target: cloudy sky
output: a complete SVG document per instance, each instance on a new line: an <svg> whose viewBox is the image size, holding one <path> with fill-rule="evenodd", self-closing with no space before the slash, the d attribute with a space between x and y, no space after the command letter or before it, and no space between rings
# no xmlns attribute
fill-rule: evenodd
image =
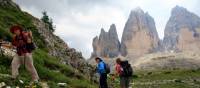
<svg viewBox="0 0 200 88"><path fill-rule="evenodd" d="M200 16L200 10L199 6L200 4L200 0L12 0L14 1L18 4L20 5L21 9L30 13L34 16L40 18L41 18L42 14L40 13L43 11L47 11L48 15L53 19L55 26L56 24L56 29L55 34L59 36L65 41L67 42L69 46L75 48L79 51L81 51L86 58L89 58L92 51L92 38L100 34L100 29L103 28L107 31L112 23L116 24L117 30L119 37L120 41L122 35L123 29L126 21L129 15L130 11L137 7L139 7L150 14L154 19L156 23L157 30L161 39L163 38L165 25L170 16L171 9L177 5L187 8L190 11Z"/></svg>

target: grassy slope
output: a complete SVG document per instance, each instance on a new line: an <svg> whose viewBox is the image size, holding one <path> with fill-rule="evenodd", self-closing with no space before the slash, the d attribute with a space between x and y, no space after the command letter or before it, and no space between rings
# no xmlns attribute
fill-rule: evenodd
<svg viewBox="0 0 200 88"><path fill-rule="evenodd" d="M50 56L45 52L41 50L36 50L33 55L35 63L36 68L41 79L41 81L47 81L52 88L58 87L55 84L61 82L66 83L73 88L95 88L95 86L91 84L88 80L86 80L82 74L76 74L72 68L66 65L59 64L59 63L58 59ZM26 70L24 70L24 66L22 65L20 69L21 74L20 75L19 79L21 79L26 82L25 83L24 85L19 84L19 82L17 81L10 81L10 78L8 78L0 77L0 82L3 81L11 85L22 85L20 86L28 85L29 82L31 78ZM11 58L4 57L0 57L0 70L1 74L10 74L10 68Z"/></svg>
<svg viewBox="0 0 200 88"><path fill-rule="evenodd" d="M143 72L145 71L136 72L132 78L131 86L134 88L200 88L200 69L196 70L163 70L155 71ZM116 80L110 83L115 83L112 85L117 86L113 88L119 88L119 79Z"/></svg>
<svg viewBox="0 0 200 88"><path fill-rule="evenodd" d="M83 74L79 73L80 74L75 74L75 71L70 67L66 65L63 65L59 63L59 59L48 55L47 52L47 47L45 47L45 44L43 39L39 34L32 23L31 18L31 16L13 7L8 6L7 8L6 6L2 7L0 5L0 38L3 38L9 41L11 41L11 35L9 32L9 27L14 24L22 24L26 27L31 27L32 29L33 35L35 40L34 40L39 48L39 49L34 52L33 54L34 60L34 64L42 81L47 81L50 86L50 87L55 88L57 87L56 83L62 82L67 83L68 86L74 88L96 88L96 84L93 84L86 79ZM16 81L11 81L9 77L1 77L0 75L0 82L4 81L5 82L10 85L17 85L22 87L25 85L27 85L31 78L27 71L24 70L23 66L21 66L20 71L21 73L19 79L21 79L26 82L23 85ZM4 57L0 57L0 74L10 74L10 64L11 62L10 58Z"/></svg>
<svg viewBox="0 0 200 88"><path fill-rule="evenodd" d="M133 78L133 83L135 83L134 87L139 88L170 88L199 88L200 86L200 70L158 70L160 71L144 72L137 72Z"/></svg>

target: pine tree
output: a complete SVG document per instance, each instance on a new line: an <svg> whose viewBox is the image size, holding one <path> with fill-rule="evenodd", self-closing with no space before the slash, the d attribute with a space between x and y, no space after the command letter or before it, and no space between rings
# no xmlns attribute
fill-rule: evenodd
<svg viewBox="0 0 200 88"><path fill-rule="evenodd" d="M55 31L55 28L53 24L53 20L48 16L46 11L44 11L42 12L43 16L41 19L44 23L48 24L49 30L53 32Z"/></svg>

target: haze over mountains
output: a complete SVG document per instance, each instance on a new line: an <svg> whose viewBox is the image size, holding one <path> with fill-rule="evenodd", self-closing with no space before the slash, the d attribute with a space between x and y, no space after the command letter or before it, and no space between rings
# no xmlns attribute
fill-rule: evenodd
<svg viewBox="0 0 200 88"><path fill-rule="evenodd" d="M171 12L171 16L168 21L165 28L165 33L163 41L159 39L155 24L153 17L150 16L148 12L145 13L142 9L138 8L132 10L127 21L125 25L124 30L121 41L121 44L118 43L119 39L116 37L112 39L110 39L109 35L107 35L103 36L103 35L105 31L102 30L100 36L93 39L93 50L92 57L96 56L107 57L127 56L133 58L142 56L146 54L160 52L188 52L186 51L199 52L200 50L200 39L199 35L200 31L200 18L196 15L194 13L190 12L185 8L183 7L177 6L173 8ZM118 36L117 33L112 33L112 36ZM117 30L115 27L113 28ZM115 52L114 54L112 53Z"/></svg>

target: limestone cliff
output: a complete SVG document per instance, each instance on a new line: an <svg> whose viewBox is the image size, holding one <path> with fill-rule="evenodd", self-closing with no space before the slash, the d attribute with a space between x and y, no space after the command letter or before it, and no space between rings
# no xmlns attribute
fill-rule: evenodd
<svg viewBox="0 0 200 88"><path fill-rule="evenodd" d="M106 33L104 29L101 29L101 32L99 38L97 35L93 40L93 52L92 57L98 56L103 57L115 57L119 55L120 43L118 39L118 35L116 29L116 27L113 23L110 27L109 31L107 32Z"/></svg>
<svg viewBox="0 0 200 88"><path fill-rule="evenodd" d="M154 49L157 48L159 40L155 25L154 19L147 13L143 13L145 12L139 8L134 9L136 10L131 11L130 15L129 16L128 21L126 22L124 30L121 41L121 52L122 56L125 56L130 55L136 57L143 55L147 53L155 52L154 51Z"/></svg>

